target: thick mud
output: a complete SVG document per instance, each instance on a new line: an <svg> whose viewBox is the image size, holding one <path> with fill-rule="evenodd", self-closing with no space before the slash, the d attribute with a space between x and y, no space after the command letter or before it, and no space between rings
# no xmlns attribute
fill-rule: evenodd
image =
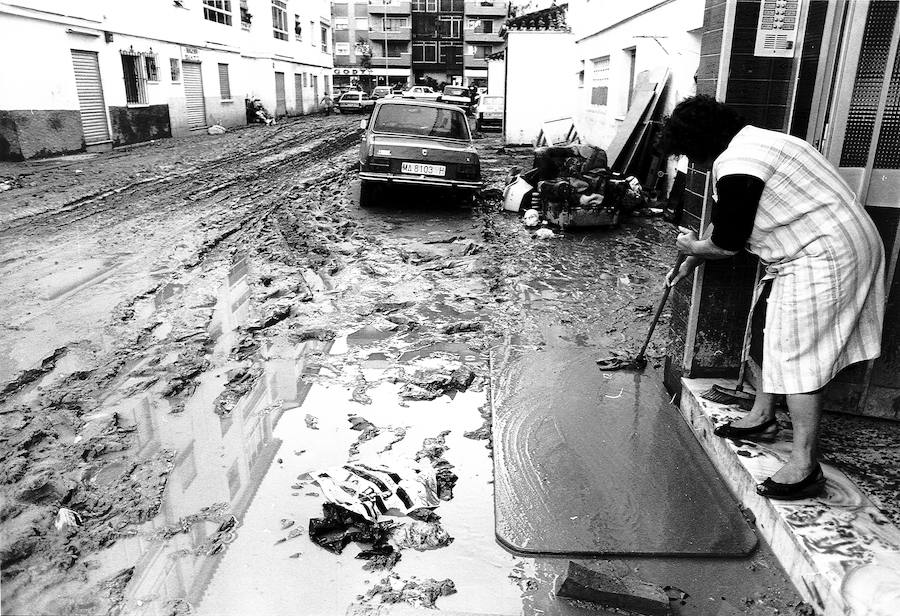
<svg viewBox="0 0 900 616"><path fill-rule="evenodd" d="M378 208L358 209L355 163L359 135L353 118L306 118L222 135L161 142L126 152L28 166L0 196L0 239L3 243L0 346L0 511L4 613L127 614L365 613L384 603L493 614L588 613L590 606L553 601L550 592L561 563L515 557L495 543L487 357L490 348L502 343L628 349L639 345L672 253L674 231L658 220L632 219L619 229L538 239L489 199L469 207L423 192L397 191ZM434 509L387 517L391 527L375 529L354 519L353 539L337 553L310 538L310 520L324 518L325 489L308 474L349 464L379 464L402 474L415 467L434 477ZM719 614L724 603L745 614L790 613L798 599L768 552L762 552L726 573L708 562L685 571L676 582L693 596L675 607L682 614ZM490 187L497 189L510 166L527 164L529 152L503 151L495 138L479 141ZM629 561L622 567L677 578L677 568ZM666 345L662 326L648 356L659 359ZM714 595L723 574L727 593Z"/></svg>

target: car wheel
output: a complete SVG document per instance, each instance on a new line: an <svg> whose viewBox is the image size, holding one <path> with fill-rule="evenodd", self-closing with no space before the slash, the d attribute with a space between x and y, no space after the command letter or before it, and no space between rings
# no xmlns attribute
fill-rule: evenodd
<svg viewBox="0 0 900 616"><path fill-rule="evenodd" d="M369 208L376 205L380 196L381 191L378 185L366 180L360 180L359 206L362 208Z"/></svg>

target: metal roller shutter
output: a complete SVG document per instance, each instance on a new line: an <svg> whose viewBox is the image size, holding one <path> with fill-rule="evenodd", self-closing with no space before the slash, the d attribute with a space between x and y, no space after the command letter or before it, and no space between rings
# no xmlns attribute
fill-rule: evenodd
<svg viewBox="0 0 900 616"><path fill-rule="evenodd" d="M295 98L296 112L299 116L303 114L303 93L302 74L294 74L295 88Z"/></svg>
<svg viewBox="0 0 900 616"><path fill-rule="evenodd" d="M183 62L182 77L184 83L188 125L190 129L198 129L205 128L207 124L205 110L205 105L203 87L201 72L199 63L187 62Z"/></svg>
<svg viewBox="0 0 900 616"><path fill-rule="evenodd" d="M85 51L71 50L74 71L79 102L82 127L86 145L91 145L108 142L110 138L105 104L100 76L97 53Z"/></svg>

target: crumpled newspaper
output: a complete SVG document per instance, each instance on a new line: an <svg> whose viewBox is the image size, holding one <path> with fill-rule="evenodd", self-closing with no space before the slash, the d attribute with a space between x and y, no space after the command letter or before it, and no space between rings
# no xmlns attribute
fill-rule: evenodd
<svg viewBox="0 0 900 616"><path fill-rule="evenodd" d="M418 509L437 507L440 503L437 493L437 482L434 467L429 463L408 460L395 462L388 465L372 462L356 462L302 475L300 479L313 481L320 489L323 497L328 501L362 516L371 521L376 521L379 515L394 512L399 515L406 515Z"/></svg>

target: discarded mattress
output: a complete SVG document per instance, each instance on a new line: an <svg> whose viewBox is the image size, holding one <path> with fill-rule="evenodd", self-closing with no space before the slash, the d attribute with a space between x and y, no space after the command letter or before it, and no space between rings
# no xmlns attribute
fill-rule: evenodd
<svg viewBox="0 0 900 616"><path fill-rule="evenodd" d="M495 481L496 538L507 548L518 553L593 557L605 555L732 556L749 554L757 544L756 536L737 504L676 409L670 405L658 375L638 373L602 373L594 363L599 351L568 348L533 351L508 346L491 353L491 379Z"/></svg>

